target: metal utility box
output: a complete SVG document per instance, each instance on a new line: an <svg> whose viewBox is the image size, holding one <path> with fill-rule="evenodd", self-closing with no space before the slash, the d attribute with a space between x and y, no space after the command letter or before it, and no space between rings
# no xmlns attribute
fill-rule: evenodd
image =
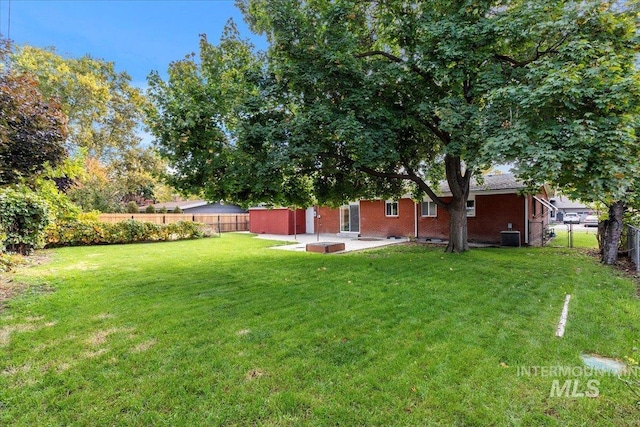
<svg viewBox="0 0 640 427"><path fill-rule="evenodd" d="M520 231L501 231L500 242L501 246L517 247L521 247Z"/></svg>

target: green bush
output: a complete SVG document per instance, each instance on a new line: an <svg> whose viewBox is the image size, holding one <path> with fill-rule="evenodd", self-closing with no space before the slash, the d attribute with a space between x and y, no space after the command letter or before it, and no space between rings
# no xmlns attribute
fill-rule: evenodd
<svg viewBox="0 0 640 427"><path fill-rule="evenodd" d="M184 221L163 225L132 220L128 220L116 223L109 223L87 220L72 220L50 226L47 230L47 247L76 246L106 244L118 244L191 239L209 237L213 234L205 224Z"/></svg>
<svg viewBox="0 0 640 427"><path fill-rule="evenodd" d="M180 214L184 212L183 211L179 206L177 206L173 209L172 213L176 214Z"/></svg>
<svg viewBox="0 0 640 427"><path fill-rule="evenodd" d="M34 249L43 247L45 242L45 230L51 219L47 202L30 190L26 189L16 190L10 188L0 189L0 229L4 235L3 244L7 251L27 255Z"/></svg>
<svg viewBox="0 0 640 427"><path fill-rule="evenodd" d="M156 211L153 205L148 205L145 210L145 213L152 213L150 214L156 213Z"/></svg>
<svg viewBox="0 0 640 427"><path fill-rule="evenodd" d="M136 214L139 213L139 209L137 204L135 201L132 201L128 202L125 209L126 213L132 213Z"/></svg>

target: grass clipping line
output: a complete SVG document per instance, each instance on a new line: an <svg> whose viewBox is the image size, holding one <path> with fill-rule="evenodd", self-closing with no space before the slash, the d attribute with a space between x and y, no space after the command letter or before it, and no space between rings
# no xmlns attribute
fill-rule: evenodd
<svg viewBox="0 0 640 427"><path fill-rule="evenodd" d="M571 297L571 295L567 294L565 298L565 300L563 308L558 326L556 332L556 336L562 338L564 334L565 328L566 323L568 315L568 308Z"/></svg>

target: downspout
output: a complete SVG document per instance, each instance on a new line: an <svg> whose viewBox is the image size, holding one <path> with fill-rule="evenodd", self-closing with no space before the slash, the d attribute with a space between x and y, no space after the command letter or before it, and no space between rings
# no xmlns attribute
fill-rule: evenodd
<svg viewBox="0 0 640 427"><path fill-rule="evenodd" d="M525 240L525 244L528 245L529 243L529 221L528 214L529 216L528 199L528 195L522 198L524 198L524 212Z"/></svg>
<svg viewBox="0 0 640 427"><path fill-rule="evenodd" d="M414 203L414 230L415 238L417 241L418 237L418 204L415 200Z"/></svg>

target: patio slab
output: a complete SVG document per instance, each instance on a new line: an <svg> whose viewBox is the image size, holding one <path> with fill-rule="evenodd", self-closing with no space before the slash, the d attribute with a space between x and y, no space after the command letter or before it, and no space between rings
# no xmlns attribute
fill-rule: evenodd
<svg viewBox="0 0 640 427"><path fill-rule="evenodd" d="M256 238L286 242L281 245L273 246L272 249L287 250L305 252L309 243L324 243L328 242L335 243L344 243L345 247L344 250L335 253L341 253L387 246L395 244L407 242L407 238L395 239L387 239L363 238L345 237L334 234L308 234L288 235L260 234L255 236Z"/></svg>

